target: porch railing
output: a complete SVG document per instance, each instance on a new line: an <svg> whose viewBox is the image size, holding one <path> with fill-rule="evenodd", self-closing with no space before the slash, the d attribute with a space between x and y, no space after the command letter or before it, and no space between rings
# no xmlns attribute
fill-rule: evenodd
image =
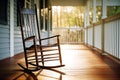
<svg viewBox="0 0 120 80"><path fill-rule="evenodd" d="M120 39L120 14L116 14L118 15L112 16L102 20L101 22L92 24L92 25L86 27L88 28L85 28L85 35L86 33L85 38L85 43L92 46L92 47L97 48L103 51L104 52L105 52L119 59L120 59L120 41L119 43Z"/></svg>
<svg viewBox="0 0 120 80"><path fill-rule="evenodd" d="M57 34L61 35L60 40L61 43L75 43L73 44L78 43L83 43L84 39L83 31L82 28L53 28L52 30L52 34Z"/></svg>

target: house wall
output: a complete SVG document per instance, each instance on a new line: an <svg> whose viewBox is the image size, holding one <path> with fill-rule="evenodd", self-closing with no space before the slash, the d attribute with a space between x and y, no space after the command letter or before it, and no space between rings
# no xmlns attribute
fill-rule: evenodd
<svg viewBox="0 0 120 80"><path fill-rule="evenodd" d="M14 54L17 54L23 51L23 46L22 43L23 45L22 40L20 28L17 24L17 0L14 0L14 7L15 5L14 10Z"/></svg>
<svg viewBox="0 0 120 80"><path fill-rule="evenodd" d="M7 15L7 19L8 21L6 25L0 24L0 60L5 58L8 57L9 57L10 53L9 55L10 51L10 34L9 36L10 32L10 26L8 25L10 25L9 21L10 19L9 14L10 16L10 8L9 10L10 4L9 6L10 0L8 0L8 4L7 11L8 12Z"/></svg>
<svg viewBox="0 0 120 80"><path fill-rule="evenodd" d="M0 60L10 57L11 57L10 45L11 47L10 42L11 34L9 33L11 33L10 29L11 31L10 22L10 1L12 0L8 0L8 4L7 8L8 6L7 13L7 17L8 21L7 25L4 25L0 24ZM13 30L14 34L13 38L14 40L14 49L13 47L14 50L12 54L13 54L13 56L22 52L23 52L23 46L21 33L20 28L17 24L17 0L14 0L14 15L13 13L14 17L13 15L14 19L14 32ZM33 8L34 4L34 0L31 0L31 5ZM43 37L47 36L47 34L49 33L47 33L42 36ZM44 33L43 31L42 34ZM45 43L47 43L46 41Z"/></svg>
<svg viewBox="0 0 120 80"><path fill-rule="evenodd" d="M0 24L0 60L6 58L10 57L10 0L8 0L7 16L8 21L7 25ZM14 0L14 17L13 15L14 19L14 55L19 53L22 52L23 48L22 47L22 42L20 29L17 25L17 0Z"/></svg>
<svg viewBox="0 0 120 80"><path fill-rule="evenodd" d="M11 53L10 55L10 1L12 0L8 0L7 17L8 21L7 25L4 25L0 24L0 60L10 57ZM14 17L13 15L14 19L14 53L13 54L15 55L21 53L19 52L23 52L23 46L22 41L20 28L17 24L17 0L14 0ZM32 6L33 6L34 0L32 0L31 4L32 2Z"/></svg>
<svg viewBox="0 0 120 80"><path fill-rule="evenodd" d="M9 28L9 24L7 25L1 25L0 23L0 59L2 59L8 57L9 57L10 49L9 45L10 47L10 41L9 40L10 38L9 33L10 35Z"/></svg>
<svg viewBox="0 0 120 80"><path fill-rule="evenodd" d="M14 7L15 5L14 10L14 54L17 54L23 52L23 46L21 33L20 28L21 27L17 25L17 0L14 0ZM34 4L34 0L31 0L31 6L33 9Z"/></svg>
<svg viewBox="0 0 120 80"><path fill-rule="evenodd" d="M21 33L20 28L21 27L17 25L17 0L13 0L15 1L14 4L15 8L14 6L14 54L17 54L23 52L23 46ZM34 4L34 0L31 0L31 6L33 9Z"/></svg>

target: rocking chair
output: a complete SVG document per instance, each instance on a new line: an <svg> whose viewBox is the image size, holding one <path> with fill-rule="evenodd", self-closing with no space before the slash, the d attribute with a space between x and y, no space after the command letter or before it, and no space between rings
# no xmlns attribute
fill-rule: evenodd
<svg viewBox="0 0 120 80"><path fill-rule="evenodd" d="M27 70L34 71L38 70L42 68L43 69L48 69L61 67L65 66L62 63L61 51L60 48L59 35L56 35L54 36L41 39L40 30L38 22L37 9L35 4L35 9L30 9L24 8L19 10L20 23L20 27L21 31L23 44L24 52L26 67L25 67L19 63L18 65L24 69ZM43 41L45 42L45 40L50 40L51 41L49 42L53 42L55 43L49 44L43 45L43 44L42 40ZM31 69L31 67L33 67L34 65L34 69ZM55 39L57 40L53 41L54 38ZM51 39L53 40L51 40L49 39Z"/></svg>

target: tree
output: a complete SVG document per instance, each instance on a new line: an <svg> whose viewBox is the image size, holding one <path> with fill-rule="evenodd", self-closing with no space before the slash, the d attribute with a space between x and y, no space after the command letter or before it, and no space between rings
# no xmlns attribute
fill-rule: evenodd
<svg viewBox="0 0 120 80"><path fill-rule="evenodd" d="M83 16L84 8L83 7L75 6L76 7L70 6L63 7L59 6L53 6L53 10L52 8L53 12L53 26L56 27L54 26L61 27L73 27L77 26L78 27L83 26L84 20L83 21Z"/></svg>

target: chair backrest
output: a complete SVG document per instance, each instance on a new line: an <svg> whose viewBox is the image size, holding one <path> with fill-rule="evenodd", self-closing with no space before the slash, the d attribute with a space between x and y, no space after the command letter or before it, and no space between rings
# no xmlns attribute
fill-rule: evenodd
<svg viewBox="0 0 120 80"><path fill-rule="evenodd" d="M20 22L21 26L22 30L21 30L23 34L23 38L25 39L29 37L37 35L36 31L37 33L37 29L35 28L38 28L34 26L37 26L36 17L35 11L32 9L27 9L25 8L21 10L21 18L20 16L21 20Z"/></svg>
<svg viewBox="0 0 120 80"><path fill-rule="evenodd" d="M34 36L35 36L37 40L38 40L42 39L40 37L40 30L38 22L37 10L36 5L35 5L34 9L30 9L26 8L20 9L20 13L19 11L20 15L20 24L22 35L22 39L24 40L29 37ZM41 45L41 41L37 42Z"/></svg>

